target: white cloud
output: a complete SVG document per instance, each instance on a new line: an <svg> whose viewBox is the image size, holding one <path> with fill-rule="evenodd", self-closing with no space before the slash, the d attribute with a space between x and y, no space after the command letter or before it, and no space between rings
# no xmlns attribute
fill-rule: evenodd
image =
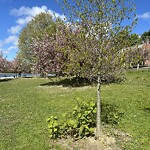
<svg viewBox="0 0 150 150"><path fill-rule="evenodd" d="M145 19L150 19L150 12L147 12L141 15L137 15L138 18Z"/></svg>
<svg viewBox="0 0 150 150"><path fill-rule="evenodd" d="M45 6L40 7L36 6L32 7L33 8L23 6L18 9L16 9L16 8L11 10L10 14L16 16L34 16L42 12L48 11L47 7Z"/></svg>
<svg viewBox="0 0 150 150"><path fill-rule="evenodd" d="M24 18L20 18L15 22L19 25L23 25L27 23L32 20L33 17L29 16L28 16Z"/></svg>
<svg viewBox="0 0 150 150"><path fill-rule="evenodd" d="M16 21L17 25L16 26L12 26L12 27L8 29L8 32L12 34L16 34L19 33L19 32L25 24L26 24L30 21L31 21L34 16L42 12L47 12L51 14L53 18L54 18L58 17L63 20L66 19L65 15L62 14L62 15L51 10L46 7L48 6L42 6L40 7L36 6L29 8L31 7L27 7L23 6L18 9L15 9L17 8L11 10L10 13L12 15L18 17L18 19Z"/></svg>
<svg viewBox="0 0 150 150"><path fill-rule="evenodd" d="M2 50L4 54L9 54L12 50L16 50L18 48L15 46L11 46L6 49L0 49Z"/></svg>
<svg viewBox="0 0 150 150"><path fill-rule="evenodd" d="M3 54L8 54L10 53L6 50L2 50Z"/></svg>
<svg viewBox="0 0 150 150"><path fill-rule="evenodd" d="M60 18L63 20L66 19L65 15L62 14L62 15L51 10L46 7L48 6L37 7L39 6L30 7L32 8L23 6L18 9L15 9L17 8L11 10L10 13L10 14L14 16L19 17L16 22L18 24L15 26L13 26L10 28L8 30L9 33L15 34L19 33L19 32L23 26L29 22L30 21L31 21L34 16L42 12L47 12L51 14L53 18L59 17Z"/></svg>
<svg viewBox="0 0 150 150"><path fill-rule="evenodd" d="M14 35L10 36L9 37L2 41L0 41L0 52L1 50L3 54L8 54L12 51L16 51L18 48L17 49L18 41L18 37Z"/></svg>
<svg viewBox="0 0 150 150"><path fill-rule="evenodd" d="M17 26L13 26L9 29L8 30L9 33L16 34L20 32L18 31L20 31L22 27L19 25L15 25Z"/></svg>
<svg viewBox="0 0 150 150"><path fill-rule="evenodd" d="M21 6L23 7L18 8L20 9L16 9L16 8L11 10L10 14L15 16L22 17L24 18L19 18L17 22L19 24L23 24L24 22L26 23L31 20L31 18L38 14L42 12L48 12L54 17L52 18L59 17L62 19L62 20L66 18L65 15L62 14L62 15L53 11L52 10L47 8L47 6L43 6L41 7L35 6L31 8L29 7Z"/></svg>
<svg viewBox="0 0 150 150"><path fill-rule="evenodd" d="M0 45L1 45L1 48L3 45L12 44L16 46L18 43L18 37L14 35L10 36L3 41L2 41Z"/></svg>
<svg viewBox="0 0 150 150"><path fill-rule="evenodd" d="M11 10L10 13L10 14L14 16L19 17L16 22L17 24L17 25L12 27L9 29L8 30L10 33L15 34L19 32L22 27L30 21L31 21L34 16L38 14L43 12L47 12L51 14L53 18L59 17L60 18L63 20L66 19L65 15L62 14L62 15L51 10L46 7L48 6L42 6L40 7L36 6L29 8L31 7L27 7L23 6L18 9L15 9L17 8Z"/></svg>
<svg viewBox="0 0 150 150"><path fill-rule="evenodd" d="M7 38L2 41L0 41L0 49L6 54L7 52L7 54L14 49L17 49L18 41L18 36L17 36L19 32L23 27L25 25L30 21L31 21L34 16L42 12L47 12L51 14L53 18L59 17L60 18L63 20L66 19L65 15L62 14L62 15L51 10L46 7L48 6L43 6L39 7L37 6L31 7L27 7L23 6L17 9L15 8L10 11L10 14L16 17L17 17L16 23L17 24L11 27L7 30L11 35ZM8 47L9 48L4 48L4 47ZM6 45L10 44L9 45L9 46Z"/></svg>

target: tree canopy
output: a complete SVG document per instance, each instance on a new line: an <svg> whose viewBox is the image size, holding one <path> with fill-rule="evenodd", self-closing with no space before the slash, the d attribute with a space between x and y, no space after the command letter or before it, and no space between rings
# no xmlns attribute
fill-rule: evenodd
<svg viewBox="0 0 150 150"><path fill-rule="evenodd" d="M12 63L10 62L5 58L4 57L2 52L0 52L0 72L3 73L1 72L5 73L10 72L13 70L12 67Z"/></svg>
<svg viewBox="0 0 150 150"><path fill-rule="evenodd" d="M96 135L99 139L100 135L100 95L101 83L104 79L112 77L117 77L122 73L126 63L127 57L131 54L130 50L131 45L135 45L139 42L137 36L138 35L131 35L130 38L133 43L129 42L129 36L133 28L136 24L137 19L134 13L135 8L134 1L130 0L73 0L70 4L69 0L62 0L64 1L60 4L65 12L67 19L64 23L61 19L53 19L49 13L42 13L34 17L21 32L19 38L19 47L22 58L29 61L32 65L33 63L34 70L40 73L54 73L58 74L62 73L68 75L75 75L78 77L82 77L90 79L97 79L98 83L98 87L97 92L98 92L97 107L97 130Z"/></svg>
<svg viewBox="0 0 150 150"><path fill-rule="evenodd" d="M41 13L33 18L22 31L19 37L19 47L20 51L19 53L22 57L22 58L26 60L33 65L33 70L38 73L45 73L43 74L50 73L56 73L60 74L64 65L63 66L63 62L67 59L64 56L63 51L60 51L60 46L62 50L65 43L67 46L67 38L66 34L72 34L62 20L58 18L54 19L52 17L49 13L45 12L46 13Z"/></svg>
<svg viewBox="0 0 150 150"><path fill-rule="evenodd" d="M147 38L150 40L150 30L145 32L141 35L142 40L145 42Z"/></svg>
<svg viewBox="0 0 150 150"><path fill-rule="evenodd" d="M68 21L72 24L70 26L79 27L81 36L79 36L79 40L77 42L78 48L73 49L68 55L74 56L71 65L75 65L70 67L73 69L78 65L77 61L79 58L83 62L78 64L83 67L83 71L84 77L98 77L98 86L97 93L98 91L97 106L97 126L96 137L99 138L100 136L100 126L101 122L100 117L100 96L101 82L105 76L117 76L121 74L123 69L126 62L126 57L125 55L130 53L126 53L127 49L130 47L128 37L128 32L130 34L137 20L134 13L133 13L135 9L134 5L134 1L125 0L119 1L121 0L108 0L110 1L104 0L75 0L70 3L69 1L63 0L62 6L66 13L68 17L69 15ZM130 18L134 19L129 24ZM129 23L125 25L124 26L123 22Z"/></svg>
<svg viewBox="0 0 150 150"><path fill-rule="evenodd" d="M129 37L129 41L131 46L133 46L138 45L142 43L142 39L138 36L140 35L133 33L135 34L131 34Z"/></svg>
<svg viewBox="0 0 150 150"><path fill-rule="evenodd" d="M30 49L30 44L32 43L33 39L38 38L42 38L44 32L46 32L48 34L53 34L50 32L52 32L54 24L52 17L49 13L40 13L40 14L35 16L22 30L19 36L18 47L20 51L19 52L22 56L25 60L26 59L31 62L34 60L32 53L32 49Z"/></svg>

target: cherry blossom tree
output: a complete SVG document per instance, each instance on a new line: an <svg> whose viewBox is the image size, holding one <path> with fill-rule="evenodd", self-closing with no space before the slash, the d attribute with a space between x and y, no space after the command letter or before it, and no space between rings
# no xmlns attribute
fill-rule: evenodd
<svg viewBox="0 0 150 150"><path fill-rule="evenodd" d="M22 59L24 58L19 54L17 54L16 58L13 58L15 59L11 62L12 66L13 69L12 69L14 73L20 74L21 73L31 73L32 66L29 62L28 63L26 59Z"/></svg>
<svg viewBox="0 0 150 150"><path fill-rule="evenodd" d="M0 72L2 73L6 72L5 73L9 72L10 68L10 62L5 59L7 58L4 58L2 52L0 52Z"/></svg>
<svg viewBox="0 0 150 150"><path fill-rule="evenodd" d="M44 33L48 33L49 35L53 32L50 31L53 30L54 24L54 22L51 15L47 12L43 13L41 13L37 15L24 27L20 33L18 42L19 54L20 56L21 54L22 58L27 60L27 62L32 63L32 62L34 59L32 53L32 49L30 49L30 44L32 43L33 39L38 38L42 38Z"/></svg>

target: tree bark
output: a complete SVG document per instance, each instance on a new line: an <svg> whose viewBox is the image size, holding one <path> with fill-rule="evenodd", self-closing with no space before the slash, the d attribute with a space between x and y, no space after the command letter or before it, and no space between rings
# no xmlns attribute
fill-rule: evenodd
<svg viewBox="0 0 150 150"><path fill-rule="evenodd" d="M137 65L137 70L139 70L139 62Z"/></svg>
<svg viewBox="0 0 150 150"><path fill-rule="evenodd" d="M98 76L98 80L97 91L97 117L96 132L96 139L98 139L99 140L101 136L101 99L100 101L101 97L100 99L101 95L100 96L101 92L101 81L100 76Z"/></svg>

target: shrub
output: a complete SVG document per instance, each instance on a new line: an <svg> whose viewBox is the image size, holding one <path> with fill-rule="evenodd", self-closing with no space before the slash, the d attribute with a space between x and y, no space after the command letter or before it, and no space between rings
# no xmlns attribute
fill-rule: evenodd
<svg viewBox="0 0 150 150"><path fill-rule="evenodd" d="M51 117L47 119L48 123L49 132L50 134L50 138L54 139L61 138L67 138L67 136L69 136L75 139L79 139L84 137L93 136L94 136L94 133L96 125L96 104L93 100L90 102L81 101L83 102L76 101L78 102L78 105L73 108L72 112L66 113L62 115L61 119L56 118L58 117L51 116ZM102 107L102 120L104 123L117 124L119 123L119 120L122 115L122 113L119 113L116 108L107 104L103 104Z"/></svg>

